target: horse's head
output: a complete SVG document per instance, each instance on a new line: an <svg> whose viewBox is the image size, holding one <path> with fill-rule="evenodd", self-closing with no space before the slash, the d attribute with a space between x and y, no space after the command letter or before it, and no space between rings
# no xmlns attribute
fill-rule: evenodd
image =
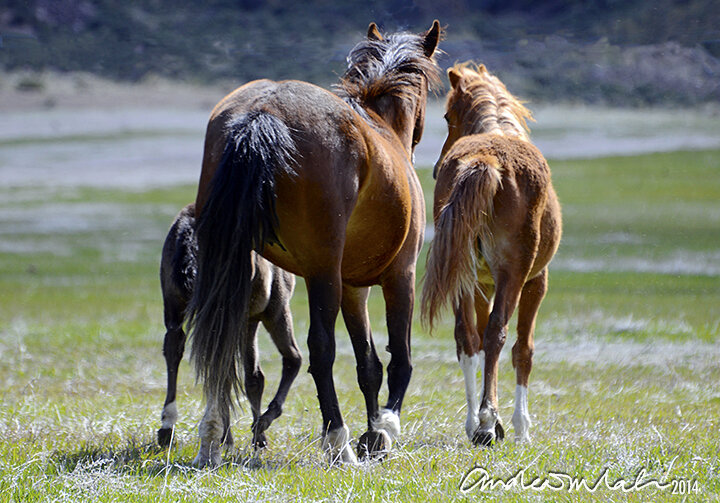
<svg viewBox="0 0 720 503"><path fill-rule="evenodd" d="M488 71L484 65L480 64L476 66L469 63L461 63L449 68L447 73L451 88L447 96L445 117L448 127L448 134L432 176L437 176L437 170L447 152L459 138L473 134L495 134L518 137L527 141L528 135L527 120L533 120L531 112L516 98L508 91L502 82Z"/></svg>
<svg viewBox="0 0 720 503"><path fill-rule="evenodd" d="M382 36L374 22L369 25L367 38L356 45L348 56L348 68L339 85L339 92L346 100L359 104L363 109L373 111L396 133L409 155L413 153L415 146L422 137L428 91L439 84L439 68L433 58L443 31L436 19L428 31L420 34L396 33Z"/></svg>

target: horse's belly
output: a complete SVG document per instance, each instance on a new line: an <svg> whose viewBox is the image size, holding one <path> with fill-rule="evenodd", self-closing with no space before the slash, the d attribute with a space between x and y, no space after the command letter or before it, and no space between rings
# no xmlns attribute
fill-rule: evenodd
<svg viewBox="0 0 720 503"><path fill-rule="evenodd" d="M300 268L292 254L291 254L276 244L274 245L266 245L261 254L265 258L279 267L295 275L302 276Z"/></svg>
<svg viewBox="0 0 720 503"><path fill-rule="evenodd" d="M341 268L343 281L351 285L362 286L377 283L378 278L395 258L407 239L410 225L410 214L403 209L393 208L382 208L379 204L377 208L373 208L368 211L358 208L351 218L348 224Z"/></svg>

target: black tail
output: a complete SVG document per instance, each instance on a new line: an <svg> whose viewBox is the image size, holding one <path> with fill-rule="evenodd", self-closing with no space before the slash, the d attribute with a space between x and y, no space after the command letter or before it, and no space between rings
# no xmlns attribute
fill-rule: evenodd
<svg viewBox="0 0 720 503"><path fill-rule="evenodd" d="M203 380L205 392L232 407L232 389L238 395L242 389L239 354L247 328L248 310L252 270L251 263L251 250L261 250L263 244L277 239L274 230L277 219L275 211L275 173L293 174L292 159L295 153L295 147L288 127L276 117L264 112L253 112L237 118L227 125L227 144L211 184L209 197L197 220L198 273L192 298L187 313L192 333L192 356L198 377Z"/></svg>

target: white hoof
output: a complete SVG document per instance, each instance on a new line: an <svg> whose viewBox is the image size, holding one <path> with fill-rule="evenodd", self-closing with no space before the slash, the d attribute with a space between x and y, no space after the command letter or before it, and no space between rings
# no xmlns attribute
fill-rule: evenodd
<svg viewBox="0 0 720 503"><path fill-rule="evenodd" d="M331 466L335 464L343 464L358 465L358 460L349 443L350 439L349 430L345 424L343 426L327 432L322 441L322 448L329 456Z"/></svg>
<svg viewBox="0 0 720 503"><path fill-rule="evenodd" d="M394 442L400 435L401 431L400 421L398 415L393 411L389 409L381 409L376 416L371 422L371 424L373 431L385 431Z"/></svg>

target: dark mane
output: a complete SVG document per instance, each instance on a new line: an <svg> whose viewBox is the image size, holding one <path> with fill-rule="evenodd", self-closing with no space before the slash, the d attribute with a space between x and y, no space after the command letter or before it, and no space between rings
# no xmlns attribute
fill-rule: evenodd
<svg viewBox="0 0 720 503"><path fill-rule="evenodd" d="M441 85L439 68L434 58L425 56L422 44L423 36L407 33L388 34L381 40L366 39L360 42L352 49L347 58L348 68L336 86L336 91L339 96L352 105L358 103L362 104L384 95L388 95L404 98L413 98L418 96L421 89L423 77L429 90L437 90Z"/></svg>

